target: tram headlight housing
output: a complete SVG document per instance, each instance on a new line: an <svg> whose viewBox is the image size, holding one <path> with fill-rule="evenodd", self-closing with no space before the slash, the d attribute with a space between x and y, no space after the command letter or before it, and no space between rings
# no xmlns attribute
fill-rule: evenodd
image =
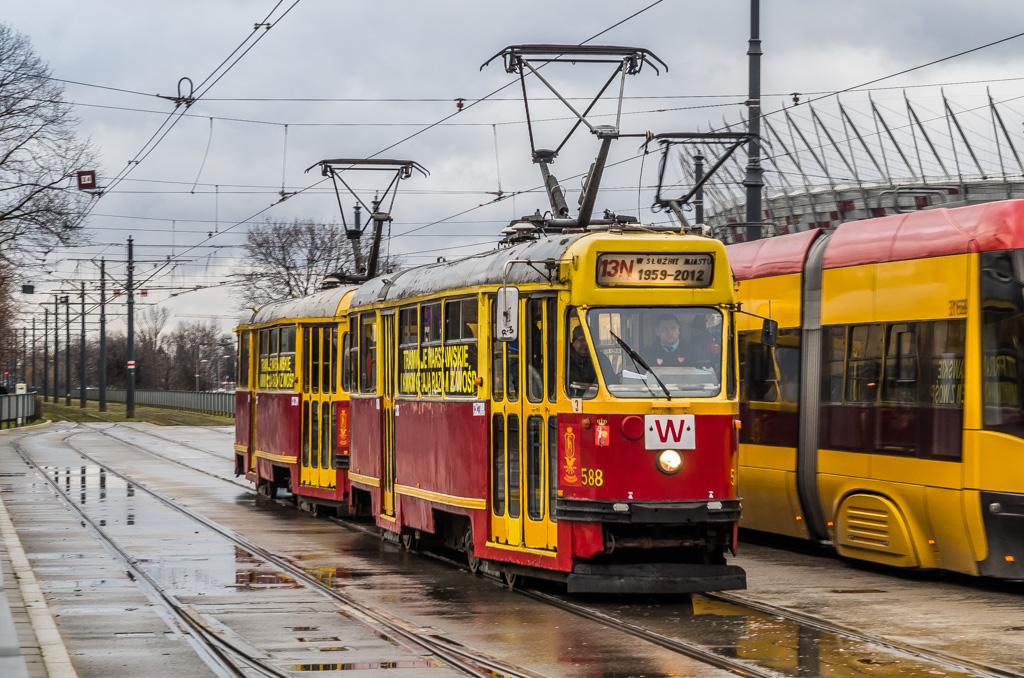
<svg viewBox="0 0 1024 678"><path fill-rule="evenodd" d="M683 465L683 458L680 452L670 449L666 449L659 452L656 458L658 469L666 474L671 475L680 471Z"/></svg>

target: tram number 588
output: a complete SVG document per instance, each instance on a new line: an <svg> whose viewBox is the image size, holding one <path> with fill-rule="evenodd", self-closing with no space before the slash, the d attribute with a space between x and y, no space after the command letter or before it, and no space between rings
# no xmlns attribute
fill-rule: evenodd
<svg viewBox="0 0 1024 678"><path fill-rule="evenodd" d="M583 467L581 470L581 475L582 485L585 486L599 487L603 486L603 470Z"/></svg>

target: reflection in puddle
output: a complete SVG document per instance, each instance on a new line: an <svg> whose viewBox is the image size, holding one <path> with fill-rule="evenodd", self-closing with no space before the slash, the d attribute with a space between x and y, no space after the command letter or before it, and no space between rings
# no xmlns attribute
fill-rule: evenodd
<svg viewBox="0 0 1024 678"><path fill-rule="evenodd" d="M235 584L246 589L267 588L300 588L301 586L291 577L282 573L274 572L264 572L248 570L238 570L235 574Z"/></svg>
<svg viewBox="0 0 1024 678"><path fill-rule="evenodd" d="M383 662L366 662L323 664L305 664L286 666L281 667L285 670L301 672L363 670L388 669L415 669L440 667L437 663L427 660L413 660L411 661Z"/></svg>

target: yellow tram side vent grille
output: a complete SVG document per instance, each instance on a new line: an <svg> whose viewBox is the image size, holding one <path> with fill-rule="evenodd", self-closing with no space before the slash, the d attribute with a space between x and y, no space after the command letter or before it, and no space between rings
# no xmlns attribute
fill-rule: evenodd
<svg viewBox="0 0 1024 678"><path fill-rule="evenodd" d="M890 544L890 517L888 512L856 507L851 507L847 510L844 522L846 527L845 536L848 543L870 546L884 547Z"/></svg>

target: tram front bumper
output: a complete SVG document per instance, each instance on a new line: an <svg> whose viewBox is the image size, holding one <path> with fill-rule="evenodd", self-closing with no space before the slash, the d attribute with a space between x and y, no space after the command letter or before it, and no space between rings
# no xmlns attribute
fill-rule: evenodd
<svg viewBox="0 0 1024 678"><path fill-rule="evenodd" d="M731 565L660 563L630 564L584 564L576 565L568 576L567 593L677 594L746 589L746 574L742 567Z"/></svg>

